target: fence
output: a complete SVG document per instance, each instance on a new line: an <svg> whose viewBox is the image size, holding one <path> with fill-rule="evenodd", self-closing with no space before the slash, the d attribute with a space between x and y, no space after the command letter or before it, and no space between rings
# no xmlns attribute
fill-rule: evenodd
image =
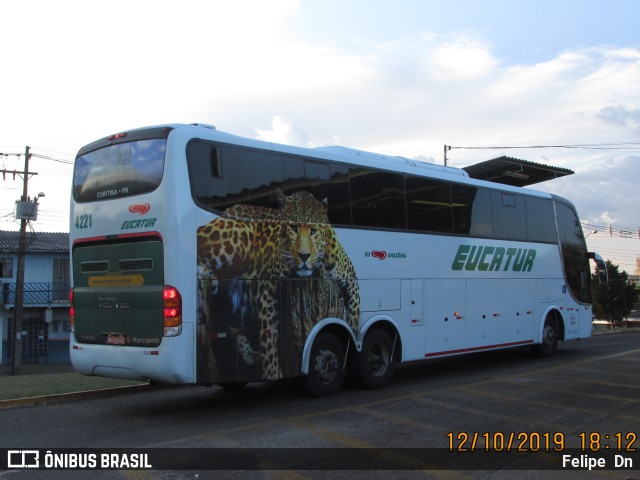
<svg viewBox="0 0 640 480"><path fill-rule="evenodd" d="M27 307L50 306L69 307L69 291L70 287L69 283L55 283L32 282L24 284L23 306ZM12 308L15 306L16 294L16 283L4 283L2 286L2 303L5 308Z"/></svg>

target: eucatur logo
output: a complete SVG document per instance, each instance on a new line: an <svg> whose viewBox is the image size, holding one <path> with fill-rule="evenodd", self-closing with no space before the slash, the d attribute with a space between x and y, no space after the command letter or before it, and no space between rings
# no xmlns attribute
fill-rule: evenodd
<svg viewBox="0 0 640 480"><path fill-rule="evenodd" d="M150 211L151 207L152 206L148 203L143 203L145 204L136 204L129 206L128 210L132 213L136 213L139 215L144 215Z"/></svg>

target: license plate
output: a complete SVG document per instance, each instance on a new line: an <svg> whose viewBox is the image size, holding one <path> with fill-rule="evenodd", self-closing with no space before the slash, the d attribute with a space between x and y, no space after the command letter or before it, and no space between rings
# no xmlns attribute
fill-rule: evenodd
<svg viewBox="0 0 640 480"><path fill-rule="evenodd" d="M123 335L107 335L106 342L107 344L114 345L125 345L126 343L126 337Z"/></svg>

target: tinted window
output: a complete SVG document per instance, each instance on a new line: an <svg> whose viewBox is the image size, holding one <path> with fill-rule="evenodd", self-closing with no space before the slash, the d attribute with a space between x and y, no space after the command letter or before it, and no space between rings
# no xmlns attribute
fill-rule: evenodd
<svg viewBox="0 0 640 480"><path fill-rule="evenodd" d="M450 233L453 231L453 218L451 194L451 188L449 183L420 177L406 177L406 195L408 222L408 226L410 230Z"/></svg>
<svg viewBox="0 0 640 480"><path fill-rule="evenodd" d="M588 259L586 245L581 227L580 222L574 210L566 204L556 202L558 229L562 251L564 269L567 283L574 297L578 300L587 303L591 301L590 278L590 267Z"/></svg>
<svg viewBox="0 0 640 480"><path fill-rule="evenodd" d="M328 204L328 210L327 212L330 223L336 225L351 225L350 187L349 182L348 167L337 164L323 164L321 169L318 168L317 162L306 161L305 164L305 170L308 174L309 183L307 188L316 198L321 200L326 199Z"/></svg>
<svg viewBox="0 0 640 480"><path fill-rule="evenodd" d="M351 225L351 218L348 167L337 164L305 159L301 157L281 156L284 179L282 189L288 196L298 191L307 191L313 194L319 200L327 200L328 208L327 212L330 223L334 224Z"/></svg>
<svg viewBox="0 0 640 480"><path fill-rule="evenodd" d="M531 197L526 197L525 201L527 220L527 233L529 241L556 243L557 237L553 207L552 201L546 199Z"/></svg>
<svg viewBox="0 0 640 480"><path fill-rule="evenodd" d="M354 225L396 229L406 229L406 219L404 185L404 179L402 175L393 173L356 168L350 171L350 181L352 216Z"/></svg>
<svg viewBox="0 0 640 480"><path fill-rule="evenodd" d="M149 139L111 145L83 154L76 159L73 180L73 196L76 201L81 202L100 201L146 193L154 190L159 186L163 175L166 144L166 139Z"/></svg>
<svg viewBox="0 0 640 480"><path fill-rule="evenodd" d="M553 205L551 200L438 180L359 167L350 168L341 164L314 159L194 140L186 148L193 194L199 205L219 212L235 204L249 204L279 209L276 190L280 189L289 195L299 191L309 191L319 200L327 200L329 221L335 225L353 225L365 227L465 235L487 238L555 243L557 238Z"/></svg>
<svg viewBox="0 0 640 480"><path fill-rule="evenodd" d="M491 193L494 238L510 240L527 240L527 234L526 211L524 203L524 198L522 195L505 192L493 191Z"/></svg>
<svg viewBox="0 0 640 480"><path fill-rule="evenodd" d="M288 157L284 156L282 159L283 165L283 179L284 177L283 191L288 195L303 190L307 187L307 182L305 176L305 169L303 159L299 157Z"/></svg>
<svg viewBox="0 0 640 480"><path fill-rule="evenodd" d="M279 157L269 153L221 146L199 141L193 141L188 145L187 153L192 189L197 202L209 209L221 211L235 204L250 204L274 208L279 207L275 193L277 188L282 188L282 163Z"/></svg>
<svg viewBox="0 0 640 480"><path fill-rule="evenodd" d="M478 188L474 197L471 209L471 224L469 234L473 236L492 238L493 236L493 221L491 203L491 191L483 188Z"/></svg>

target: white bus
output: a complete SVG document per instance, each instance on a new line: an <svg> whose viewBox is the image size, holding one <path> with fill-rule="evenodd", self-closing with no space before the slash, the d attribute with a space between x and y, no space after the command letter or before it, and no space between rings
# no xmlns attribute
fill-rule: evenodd
<svg viewBox="0 0 640 480"><path fill-rule="evenodd" d="M560 341L589 337L592 329L589 257L577 213L570 202L554 195L469 178L463 170L340 147L306 149L241 138L198 124L143 128L112 135L81 148L76 159L71 206L72 290L72 332L70 346L72 365L83 374L178 384L233 385L303 376L310 391L318 396L336 393L348 374L370 389L388 384L398 363L486 350L530 346L541 356L551 355Z"/></svg>

